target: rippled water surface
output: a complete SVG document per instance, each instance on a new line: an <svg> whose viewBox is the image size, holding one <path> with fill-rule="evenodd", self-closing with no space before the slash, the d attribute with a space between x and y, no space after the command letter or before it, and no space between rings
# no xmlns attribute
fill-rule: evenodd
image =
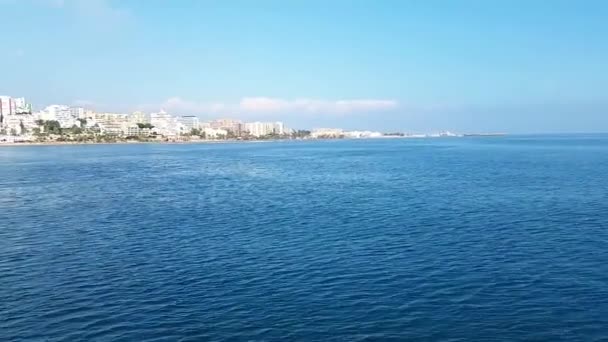
<svg viewBox="0 0 608 342"><path fill-rule="evenodd" d="M0 147L0 341L84 341L337 340L599 340L608 338L608 136L564 136L473 139L289 142L239 144Z"/></svg>

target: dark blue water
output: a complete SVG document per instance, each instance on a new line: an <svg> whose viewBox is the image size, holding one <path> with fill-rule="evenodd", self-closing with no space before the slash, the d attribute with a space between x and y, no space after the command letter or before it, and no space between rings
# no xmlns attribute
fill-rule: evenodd
<svg viewBox="0 0 608 342"><path fill-rule="evenodd" d="M312 340L343 341L372 340L599 340L608 338L608 136L565 136L470 139L298 142L190 145L115 145L0 148L0 341L103 341Z"/></svg>

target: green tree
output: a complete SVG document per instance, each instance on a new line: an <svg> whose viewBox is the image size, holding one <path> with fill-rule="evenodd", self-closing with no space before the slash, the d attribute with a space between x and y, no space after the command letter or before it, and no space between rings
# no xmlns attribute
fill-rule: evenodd
<svg viewBox="0 0 608 342"><path fill-rule="evenodd" d="M85 128L87 124L87 120L84 118L78 118L80 119L76 119L79 121L80 125L81 128Z"/></svg>
<svg viewBox="0 0 608 342"><path fill-rule="evenodd" d="M46 133L60 135L62 134L62 130L61 126L59 122L54 120L44 121L44 129Z"/></svg>
<svg viewBox="0 0 608 342"><path fill-rule="evenodd" d="M78 126L77 125L73 125L70 130L70 133L78 135L82 134L83 130Z"/></svg>
<svg viewBox="0 0 608 342"><path fill-rule="evenodd" d="M141 129L146 129L144 128L152 129L155 127L149 123L137 123L137 126Z"/></svg>
<svg viewBox="0 0 608 342"><path fill-rule="evenodd" d="M310 131L306 130L299 130L292 132L292 138L302 138L309 137L311 133Z"/></svg>

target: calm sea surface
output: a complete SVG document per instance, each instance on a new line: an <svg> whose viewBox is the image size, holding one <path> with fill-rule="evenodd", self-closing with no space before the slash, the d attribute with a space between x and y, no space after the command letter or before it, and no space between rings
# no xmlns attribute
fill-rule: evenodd
<svg viewBox="0 0 608 342"><path fill-rule="evenodd" d="M368 340L599 340L608 338L608 135L419 140L390 140L174 145L125 145L0 147L0 341L158 341L253 340L349 341Z"/></svg>

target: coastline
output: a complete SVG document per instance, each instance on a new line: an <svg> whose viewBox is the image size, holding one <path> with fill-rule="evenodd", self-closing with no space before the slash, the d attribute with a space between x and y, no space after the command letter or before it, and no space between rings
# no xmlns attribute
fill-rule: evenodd
<svg viewBox="0 0 608 342"><path fill-rule="evenodd" d="M139 145L144 144L157 145L174 145L197 144L208 144L231 143L260 143L282 141L280 138L275 140L212 140L178 141L137 141L129 142L125 141L113 142L22 142L0 143L0 147L16 147L39 146L62 146L85 145Z"/></svg>
<svg viewBox="0 0 608 342"><path fill-rule="evenodd" d="M308 141L331 140L365 140L370 139L374 140L395 139L424 139L451 138L449 137L421 136L384 136L377 138L353 138L331 139L315 138L317 139L276 139L254 140L239 140L235 139L219 140L199 140L177 141L127 141L105 142L97 142L85 141L81 142L73 141L64 141L34 142L30 141L16 142L0 142L0 148L5 147L47 146L61 146L84 145L140 145L144 144L157 145L176 145L199 144L224 144L247 143L267 143L283 141ZM494 137L504 137L508 134L500 133L490 134L465 134L456 138L468 138L483 137L487 138Z"/></svg>

